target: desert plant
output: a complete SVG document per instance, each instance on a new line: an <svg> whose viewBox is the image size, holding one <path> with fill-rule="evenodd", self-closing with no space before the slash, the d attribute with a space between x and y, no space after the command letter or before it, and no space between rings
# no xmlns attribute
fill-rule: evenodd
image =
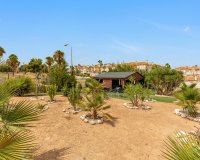
<svg viewBox="0 0 200 160"><path fill-rule="evenodd" d="M33 150L34 148L35 150L35 143L33 142L34 138L30 131L27 128L33 126L33 122L38 120L39 118L40 112L35 105L34 105L29 102L25 101L21 101L13 103L10 103L10 99L11 95L5 87L1 85L0 88L0 120L1 118L0 125L0 159L5 160L30 160L32 156Z"/></svg>
<svg viewBox="0 0 200 160"><path fill-rule="evenodd" d="M140 98L141 98L142 88L143 88L141 84L135 84L137 85L129 84L125 87L125 88L124 92L127 97L128 97L133 105L134 106L139 106Z"/></svg>
<svg viewBox="0 0 200 160"><path fill-rule="evenodd" d="M54 102L55 94L56 96L57 86L56 85L48 85L46 88L47 94L49 95L51 103L53 100Z"/></svg>
<svg viewBox="0 0 200 160"><path fill-rule="evenodd" d="M175 137L168 137L168 138L165 142L164 146L163 157L168 160L199 160L200 158L200 143L199 139L197 139L195 135L182 133L183 132L178 132Z"/></svg>
<svg viewBox="0 0 200 160"><path fill-rule="evenodd" d="M85 84L86 87L84 91L88 94L94 95L92 96L98 95L102 93L102 97L103 95L106 99L108 97L105 91L104 90L104 85L100 83L98 83L100 82L96 80L91 78L87 78L89 79L86 79Z"/></svg>
<svg viewBox="0 0 200 160"><path fill-rule="evenodd" d="M111 105L106 105L105 99L107 98L106 93L104 92L102 84L101 84L97 81L93 79L89 79L85 82L87 87L83 100L80 103L80 107L85 111L89 111L93 119L97 119L100 116L104 117L104 119L111 120L113 120L113 117L109 114L103 111L111 107L109 106Z"/></svg>
<svg viewBox="0 0 200 160"><path fill-rule="evenodd" d="M178 104L183 107L184 110L187 110L188 114L194 116L195 116L197 112L197 108L196 105L198 101L199 103L200 99L200 93L198 89L196 88L196 84L189 85L189 86L184 83L183 84L178 91L175 92L174 95L179 101Z"/></svg>
<svg viewBox="0 0 200 160"><path fill-rule="evenodd" d="M81 99L81 88L82 88L80 84L79 83L76 87L72 87L69 91L68 95L68 99L71 105L73 106L75 112L77 109L77 104L79 104L79 102Z"/></svg>
<svg viewBox="0 0 200 160"><path fill-rule="evenodd" d="M3 85L5 85L6 88L11 91L12 89L12 93L13 93L18 96L23 96L25 94L30 93L33 89L34 84L31 78L27 77L18 77L10 79L9 79L4 82Z"/></svg>

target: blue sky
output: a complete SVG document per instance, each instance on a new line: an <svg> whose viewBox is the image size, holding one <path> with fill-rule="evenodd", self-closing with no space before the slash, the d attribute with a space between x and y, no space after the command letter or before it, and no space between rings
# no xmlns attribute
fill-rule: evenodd
<svg viewBox="0 0 200 160"><path fill-rule="evenodd" d="M55 50L59 49L65 51L68 62L70 59L70 49L64 47L64 43L69 43L73 46L74 60L74 64L95 64L100 58L105 63L111 62L147 61L145 60L161 64L170 63L173 67L183 65L200 65L200 8L200 0L0 0L1 9L0 10L0 44L7 52L4 58L14 52L22 62L28 62L31 57L45 59L46 56L52 55Z"/></svg>

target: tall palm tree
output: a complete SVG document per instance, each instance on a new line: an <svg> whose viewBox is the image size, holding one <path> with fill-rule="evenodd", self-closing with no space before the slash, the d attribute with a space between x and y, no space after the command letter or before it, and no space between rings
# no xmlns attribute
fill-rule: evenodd
<svg viewBox="0 0 200 160"><path fill-rule="evenodd" d="M59 50L57 50L57 52L56 50L53 56L53 57L56 63L57 62L60 66L62 63L63 61L64 63L64 52L63 52Z"/></svg>
<svg viewBox="0 0 200 160"><path fill-rule="evenodd" d="M189 86L184 83L181 87L180 90L179 90L174 93L175 97L179 100L178 104L182 106L184 110L187 110L188 114L193 115L191 116L195 116L197 112L197 108L196 105L198 101L199 103L200 99L200 93L198 89L196 88L196 84L189 85Z"/></svg>
<svg viewBox="0 0 200 160"><path fill-rule="evenodd" d="M5 48L0 47L0 59L3 55L4 54L6 53L4 49Z"/></svg>
<svg viewBox="0 0 200 160"><path fill-rule="evenodd" d="M30 131L29 132L28 128L33 126L33 122L39 119L39 116L40 112L35 105L34 105L29 102L25 101L21 101L13 103L10 103L10 101L11 93L5 87L1 85L0 88L0 159L3 160L30 160L32 156L32 153L35 148L34 138Z"/></svg>
<svg viewBox="0 0 200 160"><path fill-rule="evenodd" d="M7 64L11 67L13 72L13 77L14 75L14 74L17 68L20 64L20 63L17 56L15 54L11 54L8 59L7 62Z"/></svg>
<svg viewBox="0 0 200 160"><path fill-rule="evenodd" d="M46 64L47 64L49 69L50 69L54 62L54 61L53 57L48 56L47 58L46 56Z"/></svg>

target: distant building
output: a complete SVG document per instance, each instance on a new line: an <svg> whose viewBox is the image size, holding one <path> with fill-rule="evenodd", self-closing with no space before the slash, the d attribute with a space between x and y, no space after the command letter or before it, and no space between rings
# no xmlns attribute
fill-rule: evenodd
<svg viewBox="0 0 200 160"><path fill-rule="evenodd" d="M75 65L75 70L79 71L82 74L88 74L92 76L94 76L100 73L104 72L108 72L113 69L115 69L115 68L117 64L113 64L109 63L108 64L98 65L100 64L92 65L80 65L80 64L76 66ZM125 63L137 69L141 70L145 70L147 71L151 70L154 65L158 65L159 64L155 64L150 62L128 62L130 63Z"/></svg>
<svg viewBox="0 0 200 160"><path fill-rule="evenodd" d="M104 84L106 88L110 89L108 90L116 89L114 88L119 87L123 89L127 82L131 82L129 80L129 78L133 77L137 84L137 82L143 83L144 81L144 77L140 74L137 72L107 72L109 73L104 73L94 76L94 78Z"/></svg>
<svg viewBox="0 0 200 160"><path fill-rule="evenodd" d="M200 88L200 67L196 65L194 66L185 66L177 67L176 69L183 72L184 78L185 83L188 84L196 83L198 88Z"/></svg>
<svg viewBox="0 0 200 160"><path fill-rule="evenodd" d="M156 64L149 62L128 62L130 63L126 63L129 64L131 66L136 68L136 69L149 71L149 69L150 71L155 64L156 66Z"/></svg>

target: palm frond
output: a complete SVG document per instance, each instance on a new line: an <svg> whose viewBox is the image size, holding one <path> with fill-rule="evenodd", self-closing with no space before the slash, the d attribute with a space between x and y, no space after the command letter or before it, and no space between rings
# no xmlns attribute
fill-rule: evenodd
<svg viewBox="0 0 200 160"><path fill-rule="evenodd" d="M30 133L26 131L14 132L10 133L0 130L0 135L1 133L0 140L0 160L30 160L35 145L33 142L34 138L33 137Z"/></svg>
<svg viewBox="0 0 200 160"><path fill-rule="evenodd" d="M164 146L163 157L168 160L200 160L200 146L194 138L190 135L187 136L180 133L176 134L180 136L176 137L168 137L167 141L164 142L165 145Z"/></svg>
<svg viewBox="0 0 200 160"><path fill-rule="evenodd" d="M1 119L2 123L7 127L5 128L22 127L27 127L31 126L30 123L31 122L35 121L39 119L39 115L41 112L37 107L37 106L27 101L19 101L21 102L12 103L14 104L9 104L9 103L2 106L0 111Z"/></svg>

